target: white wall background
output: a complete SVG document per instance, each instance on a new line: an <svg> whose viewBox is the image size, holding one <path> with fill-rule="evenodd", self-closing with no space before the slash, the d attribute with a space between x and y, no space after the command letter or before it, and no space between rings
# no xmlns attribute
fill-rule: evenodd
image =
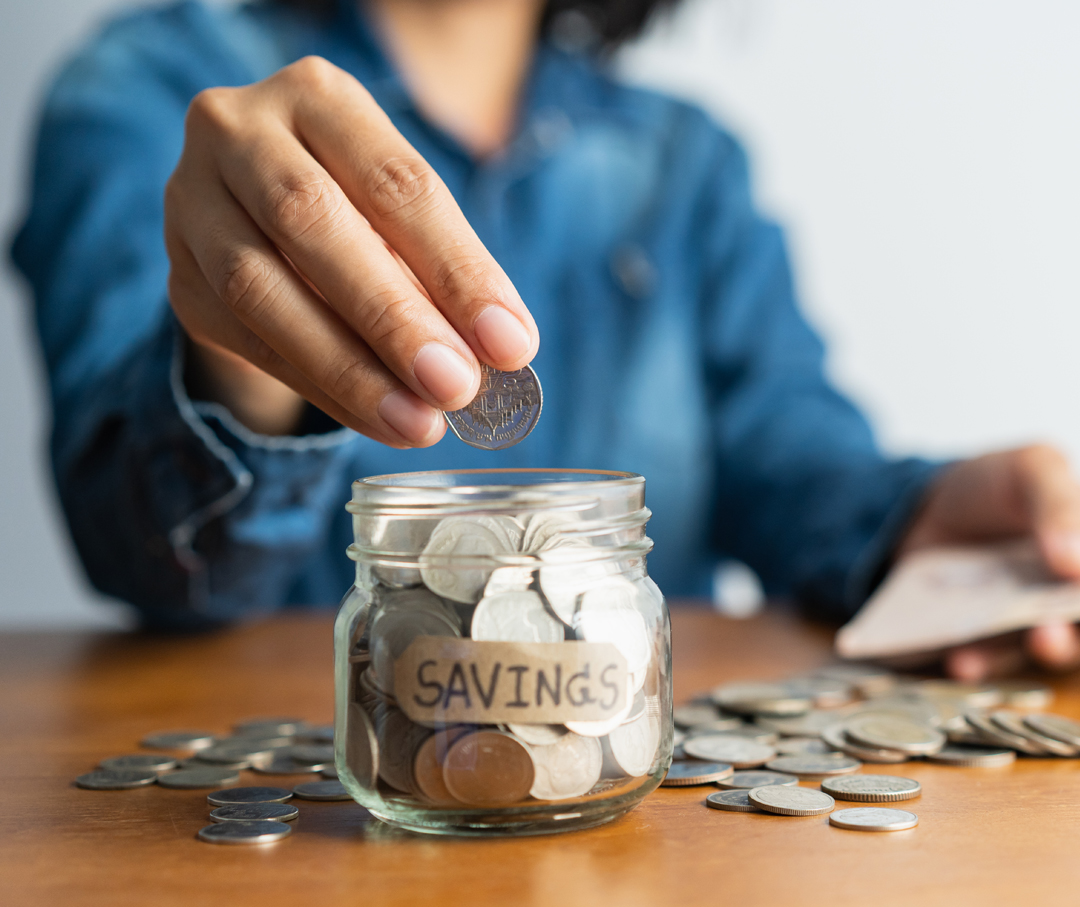
<svg viewBox="0 0 1080 907"><path fill-rule="evenodd" d="M688 0L678 13L623 57L626 76L697 100L735 129L752 151L762 205L788 226L805 306L831 343L833 375L871 412L890 451L960 454L1037 439L1053 440L1080 458L1080 427L1076 401L1080 383L1080 10L1072 0L876 0ZM38 358L27 329L24 291L6 266L0 274L0 626L118 625L124 611L88 591L61 525L44 463L45 416ZM61 57L106 12L122 5L112 0L6 0L0 11L0 222L9 233L23 206L29 138L40 93Z"/></svg>

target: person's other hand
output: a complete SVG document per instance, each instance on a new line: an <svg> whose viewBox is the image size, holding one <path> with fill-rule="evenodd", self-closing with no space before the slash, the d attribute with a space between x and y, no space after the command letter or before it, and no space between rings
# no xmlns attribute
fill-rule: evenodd
<svg viewBox="0 0 1080 907"><path fill-rule="evenodd" d="M1080 580L1080 488L1063 453L1052 447L1040 445L994 453L951 465L933 484L922 508L897 551L900 555L917 549L943 545L988 543L1013 537L1033 536L1050 570L1063 579ZM1028 658L1045 667L1062 671L1080 665L1080 632L1075 624L1055 623L1033 628L1025 633L969 644L949 650L944 661L947 672L958 679L977 680L1019 669Z"/></svg>
<svg viewBox="0 0 1080 907"><path fill-rule="evenodd" d="M498 370L514 370L530 362L538 346L537 327L509 279L478 239L440 178L399 133L359 81L321 58L306 58L251 86L205 90L189 105L183 154L165 190L165 237L171 264L168 295L177 317L192 342L201 382L251 427L284 433L298 420L303 397L346 426L393 447L428 446L441 439L446 427L439 411L458 409L472 400L479 386L479 359Z"/></svg>

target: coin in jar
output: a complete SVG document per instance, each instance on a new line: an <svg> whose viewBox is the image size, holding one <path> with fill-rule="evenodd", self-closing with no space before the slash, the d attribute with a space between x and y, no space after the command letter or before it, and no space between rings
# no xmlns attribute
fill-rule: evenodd
<svg viewBox="0 0 1080 907"><path fill-rule="evenodd" d="M918 816L905 810L870 807L840 809L829 816L830 825L848 830L880 832L905 830L915 827L918 823Z"/></svg>
<svg viewBox="0 0 1080 907"><path fill-rule="evenodd" d="M644 714L636 720L613 729L606 739L605 751L612 768L619 773L632 777L643 776L650 770L658 753L661 736L660 722L651 716Z"/></svg>
<svg viewBox="0 0 1080 907"><path fill-rule="evenodd" d="M538 377L530 366L504 373L481 362L481 382L476 397L465 407L459 410L444 413L447 422L456 436L470 446L485 450L502 450L517 444L533 430L540 416L543 402L542 390Z"/></svg>
<svg viewBox="0 0 1080 907"><path fill-rule="evenodd" d="M527 798L535 778L535 769L527 746L508 733L484 730L462 736L450 747L443 765L444 782L451 795L463 803L481 807L499 807L518 802Z"/></svg>
<svg viewBox="0 0 1080 907"><path fill-rule="evenodd" d="M471 726L458 726L438 729L424 740L417 748L413 760L413 780L420 796L431 803L441 805L453 805L459 802L447 789L443 775L443 763L450 746L461 737L473 731Z"/></svg>
<svg viewBox="0 0 1080 907"><path fill-rule="evenodd" d="M529 747L534 762L535 778L529 793L538 800L559 800L582 796L588 793L600 779L604 758L602 745L598 739L567 733L551 744Z"/></svg>
<svg viewBox="0 0 1080 907"><path fill-rule="evenodd" d="M742 789L732 789L730 790L723 790L709 795L706 799L706 805L710 808L727 811L756 813L761 811L756 805L749 800L749 791Z"/></svg>
<svg viewBox="0 0 1080 907"><path fill-rule="evenodd" d="M210 812L210 818L215 822L240 821L291 821L298 817L299 811L296 807L290 804L276 803L250 803L248 804L234 804L218 807Z"/></svg>
<svg viewBox="0 0 1080 907"><path fill-rule="evenodd" d="M78 776L75 782L78 787L91 790L123 790L146 786L155 783L158 779L158 773L148 769L138 770L101 769Z"/></svg>
<svg viewBox="0 0 1080 907"><path fill-rule="evenodd" d="M197 835L201 841L217 844L266 844L278 841L288 836L292 831L291 826L279 821L236 821L218 823L202 828Z"/></svg>
<svg viewBox="0 0 1080 907"><path fill-rule="evenodd" d="M533 590L500 593L484 597L477 605L472 619L471 634L473 639L487 641L551 643L562 642L564 638L563 625L547 611L540 596Z"/></svg>
<svg viewBox="0 0 1080 907"><path fill-rule="evenodd" d="M713 783L723 780L732 776L734 769L731 764L725 763L694 761L685 761L671 764L661 786L695 786Z"/></svg>
<svg viewBox="0 0 1080 907"><path fill-rule="evenodd" d="M897 776L864 774L825 778L821 784L821 790L837 799L867 802L886 802L906 800L921 796L921 784L915 780Z"/></svg>
<svg viewBox="0 0 1080 907"><path fill-rule="evenodd" d="M831 812L835 805L833 798L825 793L806 788L775 785L751 789L748 794L749 801L762 810L779 815L792 816L814 816Z"/></svg>
<svg viewBox="0 0 1080 907"><path fill-rule="evenodd" d="M729 778L716 782L720 788L731 790L749 790L754 788L773 785L794 786L799 783L799 778L793 775L779 772L765 771L736 771Z"/></svg>
<svg viewBox="0 0 1080 907"><path fill-rule="evenodd" d="M777 755L774 748L742 737L722 735L704 735L690 738L683 744L684 751L690 756L705 761L729 763L737 769L754 767L764 764Z"/></svg>

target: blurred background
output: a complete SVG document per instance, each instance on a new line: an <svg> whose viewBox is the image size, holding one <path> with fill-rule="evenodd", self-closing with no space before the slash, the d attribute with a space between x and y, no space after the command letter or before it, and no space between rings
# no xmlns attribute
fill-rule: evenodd
<svg viewBox="0 0 1080 907"><path fill-rule="evenodd" d="M835 381L869 411L889 452L953 456L1040 439L1055 442L1080 461L1080 427L1075 402L1080 386L1080 6L1071 0L877 0L688 0L617 61L623 78L694 99L740 135L752 153L760 206L787 226L805 309L829 343ZM29 336L27 294L5 259L0 272L0 627L125 625L124 609L94 594L85 583L58 514L44 458L48 424L38 351ZM134 4L105 0L9 0L0 9L0 173L0 215L5 247L25 204L29 146L42 92L62 58L110 12Z"/></svg>

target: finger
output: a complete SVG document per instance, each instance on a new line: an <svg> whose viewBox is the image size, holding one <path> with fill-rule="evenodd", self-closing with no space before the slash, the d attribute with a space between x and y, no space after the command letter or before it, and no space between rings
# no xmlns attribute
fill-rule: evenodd
<svg viewBox="0 0 1080 907"><path fill-rule="evenodd" d="M1051 570L1063 578L1080 579L1080 488L1065 456L1053 447L1041 445L1018 450L1015 455L1015 466L1019 488L1030 517L1031 527L1039 543L1044 559Z"/></svg>
<svg viewBox="0 0 1080 907"><path fill-rule="evenodd" d="M1056 670L1067 670L1080 666L1080 632L1075 625L1067 623L1054 623L1033 628L1025 635L1025 648L1033 660L1046 667Z"/></svg>
<svg viewBox="0 0 1080 907"><path fill-rule="evenodd" d="M406 385L434 406L450 410L461 408L474 397L479 386L479 368L472 350L446 319L412 283L363 216L354 207L333 179L278 119L241 141L227 141L218 159L226 186L261 229L345 322Z"/></svg>
<svg viewBox="0 0 1080 907"><path fill-rule="evenodd" d="M404 259L428 291L434 303L478 355L491 366L505 370L520 368L533 358L540 343L536 325L509 278L481 242L442 180L400 133L359 82L347 74L318 61L302 61L323 90L306 92L301 82L294 82L290 90L305 93L293 104L297 132L357 208Z"/></svg>
<svg viewBox="0 0 1080 907"><path fill-rule="evenodd" d="M446 427L441 415L400 383L370 350L302 280L221 186L203 182L197 222L184 229L185 243L216 298L263 344L245 339L220 321L204 329L212 339L220 335L247 345L235 350L291 387L344 424L375 437L410 446L429 446L443 436ZM204 319L221 306L201 307Z"/></svg>
<svg viewBox="0 0 1080 907"><path fill-rule="evenodd" d="M954 648L947 652L944 661L945 672L951 677L966 682L979 682L987 678L1009 674L1017 671L1023 666L1025 659L1023 648L1014 633L1007 636L985 640Z"/></svg>

